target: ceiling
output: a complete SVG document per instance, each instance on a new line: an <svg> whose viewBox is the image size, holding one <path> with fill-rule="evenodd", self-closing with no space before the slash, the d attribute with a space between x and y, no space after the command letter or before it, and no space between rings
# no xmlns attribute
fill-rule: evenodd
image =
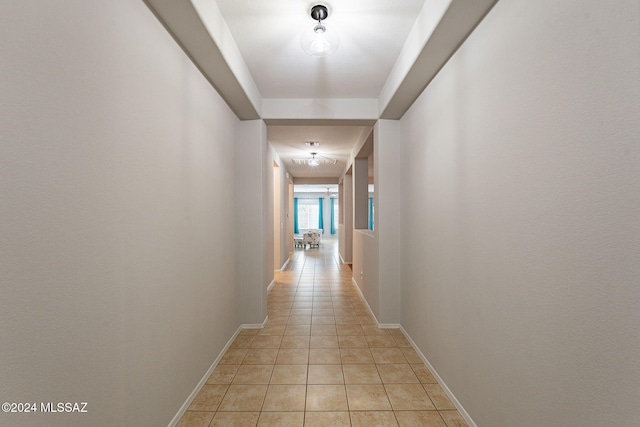
<svg viewBox="0 0 640 427"><path fill-rule="evenodd" d="M353 155L354 148L365 140L378 119L399 119L497 0L331 0L325 1L293 0L144 0L241 120L262 119L267 125L267 137L294 181L311 177L322 183L335 183L345 171ZM301 48L300 35L317 23L310 17L310 8L316 4L326 5L330 15L323 22L328 31L339 33L340 44L336 52L324 58L309 57ZM310 158L315 151L320 159L331 159L316 167L294 164L291 160ZM304 146L308 140L321 142L317 148Z"/></svg>
<svg viewBox="0 0 640 427"><path fill-rule="evenodd" d="M423 5L425 0L330 0L326 2L303 0L216 0L221 12L263 98L377 98ZM316 4L328 5L329 15L323 22L329 32L337 32L340 38L339 48L331 55L324 58L311 57L302 50L300 40L302 32L312 28L316 23L309 14L310 8Z"/></svg>
<svg viewBox="0 0 640 427"><path fill-rule="evenodd" d="M269 125L267 131L268 139L285 164L286 168L294 178L309 178L340 177L345 170L355 144L370 133L371 126L316 126L312 125L295 126ZM313 167L306 164L298 164L293 160L307 160L312 158L312 152L318 153L316 157L321 163L318 167ZM305 146L305 141L317 141L321 145L313 147Z"/></svg>
<svg viewBox="0 0 640 427"><path fill-rule="evenodd" d="M302 0L255 1L251 0L216 0L220 10L261 94L265 98L377 98L423 5L425 0L360 0L321 2ZM268 139L294 178L338 178L343 174L355 145L370 132L371 126L319 125L268 125ZM336 52L324 58L311 57L304 52L300 43L301 34L316 24L309 12L314 3L328 6L329 16L323 23L328 31L336 32L340 38L340 45ZM322 163L316 167L294 163L293 160L310 159L314 151ZM320 141L319 147L306 147L305 141Z"/></svg>
<svg viewBox="0 0 640 427"><path fill-rule="evenodd" d="M339 188L338 185L333 184L321 185L309 185L302 184L298 185L295 185L294 188L295 193L315 193L326 196L327 195L335 196L338 192Z"/></svg>

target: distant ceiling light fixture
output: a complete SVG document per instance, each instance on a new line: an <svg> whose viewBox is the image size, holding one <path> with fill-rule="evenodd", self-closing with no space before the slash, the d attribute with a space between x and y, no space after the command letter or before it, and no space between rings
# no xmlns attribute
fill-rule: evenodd
<svg viewBox="0 0 640 427"><path fill-rule="evenodd" d="M317 153L311 153L313 158L308 160L308 165L311 166L316 167L320 165L320 161L316 158Z"/></svg>
<svg viewBox="0 0 640 427"><path fill-rule="evenodd" d="M320 145L319 141L306 141L305 144L306 146L315 147L313 146L318 146Z"/></svg>
<svg viewBox="0 0 640 427"><path fill-rule="evenodd" d="M323 165L335 165L339 162L337 159L325 156L316 152L308 153L313 157L309 158L292 158L291 161L294 165L305 165L313 167L317 167Z"/></svg>
<svg viewBox="0 0 640 427"><path fill-rule="evenodd" d="M328 17L328 10L326 6L322 5L316 5L311 8L310 14L312 18L318 22L312 30L305 31L302 35L301 40L301 44L304 51L308 54L315 57L324 57L331 54L338 48L339 42L339 36L335 31L331 32L327 32L326 28L321 22Z"/></svg>

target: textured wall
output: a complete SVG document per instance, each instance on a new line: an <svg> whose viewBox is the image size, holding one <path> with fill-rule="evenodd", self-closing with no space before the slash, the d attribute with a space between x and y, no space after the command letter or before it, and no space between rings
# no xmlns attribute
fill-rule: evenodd
<svg viewBox="0 0 640 427"><path fill-rule="evenodd" d="M544 1L506 0L500 1L402 119L405 194L403 206L402 324L479 426L593 426L638 424L640 333L640 224L640 143L640 13L638 1Z"/></svg>
<svg viewBox="0 0 640 427"><path fill-rule="evenodd" d="M237 165L238 175L236 195L239 226L236 238L239 251L238 273L241 289L241 324L262 325L267 315L267 288L274 276L273 261L273 180L269 175L273 167L267 160L268 143L266 137L266 126L262 120L248 120L239 122L237 145Z"/></svg>
<svg viewBox="0 0 640 427"><path fill-rule="evenodd" d="M0 17L0 265L1 296L0 301L0 400L12 402L88 402L88 414L0 414L0 425L132 425L167 425L239 325L239 298L236 281L234 178L235 132L239 122L141 1L100 1L64 0L53 2L2 1Z"/></svg>

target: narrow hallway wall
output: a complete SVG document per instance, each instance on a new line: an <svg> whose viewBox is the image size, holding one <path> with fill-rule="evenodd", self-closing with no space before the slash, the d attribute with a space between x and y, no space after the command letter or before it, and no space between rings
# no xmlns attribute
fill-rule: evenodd
<svg viewBox="0 0 640 427"><path fill-rule="evenodd" d="M63 0L54 2L2 2L0 9L0 152L0 272L2 295L0 299L0 394L3 402L87 402L87 414L0 414L0 425L23 426L167 426L239 325L239 297L236 285L235 144L237 119L142 1Z"/></svg>
<svg viewBox="0 0 640 427"><path fill-rule="evenodd" d="M267 315L267 287L274 277L273 260L274 255L273 242L273 186L271 175L273 160L269 161L266 125L262 120L239 121L237 143L237 176L236 199L238 215L238 228L236 234L238 254L237 274L241 290L241 323L255 326L263 323Z"/></svg>
<svg viewBox="0 0 640 427"><path fill-rule="evenodd" d="M402 211L402 324L478 425L500 427L638 425L640 333L639 246L640 166L640 13L638 1L538 1L512 0L499 2L402 119L405 192Z"/></svg>

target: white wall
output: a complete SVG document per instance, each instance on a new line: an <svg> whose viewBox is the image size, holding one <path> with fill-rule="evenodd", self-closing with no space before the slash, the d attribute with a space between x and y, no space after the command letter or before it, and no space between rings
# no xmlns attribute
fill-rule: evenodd
<svg viewBox="0 0 640 427"><path fill-rule="evenodd" d="M377 321L380 323L380 316L381 312L380 307L381 302L380 297L379 276L380 276L378 255L379 249L379 241L375 233L368 230L353 230L353 261L352 266L353 274L352 279L360 290Z"/></svg>
<svg viewBox="0 0 640 427"><path fill-rule="evenodd" d="M282 268L289 258L289 253L293 248L293 237L290 230L293 219L288 217L289 209L289 185L293 182L288 176L288 172L282 160L269 143L268 158L272 165L278 163L278 168L272 167L271 172L272 176L270 178L272 182L276 182L280 194L278 199L272 197L273 203L279 203L278 209L273 209L274 215L279 212L279 218L273 220L274 236L279 236L280 241L279 245L274 245L274 251L279 246L279 253L274 254L275 265L278 269ZM275 227L279 227L280 233L276 232ZM274 197L276 189L274 184ZM274 176L277 172L278 178Z"/></svg>
<svg viewBox="0 0 640 427"><path fill-rule="evenodd" d="M403 191L398 191L403 187L402 176L402 169L403 165L401 153L398 149L398 142L400 138L400 123L395 120L379 120L375 126L374 135L374 157L375 193L368 196L374 196L374 221L375 237L378 241L377 267L379 272L379 299L380 307L377 319L379 323L396 326L400 323L401 313L401 290L400 247L401 223L399 214L401 207Z"/></svg>
<svg viewBox="0 0 640 427"><path fill-rule="evenodd" d="M238 223L237 238L239 246L238 275L241 291L241 320L243 324L259 325L265 321L267 314L267 288L274 275L273 261L274 257L273 238L273 160L269 161L266 134L266 124L261 120L241 121L238 126L237 151L237 179L236 202L238 206Z"/></svg>
<svg viewBox="0 0 640 427"><path fill-rule="evenodd" d="M479 426L571 426L638 425L640 394L640 285L639 237L640 187L640 5L634 0L607 2L592 0L541 1L512 0L500 1L402 119L406 190L403 204L402 297L403 325Z"/></svg>
<svg viewBox="0 0 640 427"><path fill-rule="evenodd" d="M342 213L343 217L338 226L339 250L341 261L345 263L353 263L353 199L352 176L351 174L347 175L342 176L341 187L340 203L342 203Z"/></svg>
<svg viewBox="0 0 640 427"><path fill-rule="evenodd" d="M0 281L0 394L2 402L88 402L88 414L0 414L0 426L167 425L240 324L235 269L234 155L236 118L141 1L60 0L55 2L5 1L0 4Z"/></svg>
<svg viewBox="0 0 640 427"><path fill-rule="evenodd" d="M400 242L401 228L400 213L403 192L397 190L403 187L402 175L403 161L398 145L401 135L400 123L394 120L378 120L367 146L358 147L353 151L368 150L373 152L364 154L373 155L373 164L369 165L367 158L353 160L354 177L351 181L351 189L354 194L358 193L357 184L364 192L364 197L360 199L362 212L361 224L368 224L368 197L375 197L374 231L365 229L353 230L353 279L365 298L378 323L383 326L398 327L401 317L401 299ZM367 193L366 189L372 190L373 184L369 184L370 167L372 167L375 185L375 193ZM355 208L352 206L352 215L356 217ZM358 183L358 177L365 178Z"/></svg>

